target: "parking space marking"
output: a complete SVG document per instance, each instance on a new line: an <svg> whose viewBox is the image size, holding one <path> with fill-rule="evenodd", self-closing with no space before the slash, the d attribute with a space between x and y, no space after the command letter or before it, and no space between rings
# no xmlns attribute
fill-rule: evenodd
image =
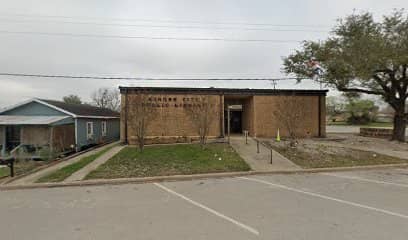
<svg viewBox="0 0 408 240"><path fill-rule="evenodd" d="M262 180L253 178L241 177L238 178L246 180L260 183L279 188L294 192L300 193L322 199L329 200L348 205L365 209L370 210L392 216L399 217L404 219L408 219L408 216L398 213L386 210L373 207L353 202L345 200L339 199L324 195L307 191L305 191L298 189L279 184L277 184Z"/></svg>
<svg viewBox="0 0 408 240"><path fill-rule="evenodd" d="M155 185L163 190L176 196L192 204L209 212L225 220L230 222L247 231L255 235L259 236L259 231L238 221L231 218L208 207L193 200L187 197L168 188L158 183L154 183L154 185Z"/></svg>
<svg viewBox="0 0 408 240"><path fill-rule="evenodd" d="M363 178L359 177L343 175L341 175L330 173L321 173L321 175L331 176L334 177L346 179L355 180L366 182L381 184L386 185L391 185L401 187L408 188L408 185L406 184L402 184L389 182L376 180Z"/></svg>

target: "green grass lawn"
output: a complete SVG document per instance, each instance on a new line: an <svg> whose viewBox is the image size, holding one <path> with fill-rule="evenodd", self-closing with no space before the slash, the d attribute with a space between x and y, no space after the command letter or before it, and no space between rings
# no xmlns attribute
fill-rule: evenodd
<svg viewBox="0 0 408 240"><path fill-rule="evenodd" d="M274 146L273 148L281 154L303 168L319 168L342 167L346 167L370 165L389 164L408 163L408 161L406 160L390 156L384 155L369 151L365 151L347 148L337 147L329 147L321 146L320 148L309 151L296 148L284 147L278 147Z"/></svg>
<svg viewBox="0 0 408 240"><path fill-rule="evenodd" d="M73 163L62 168L42 177L36 181L37 183L52 182L60 182L64 180L70 176L77 171L81 169L95 160L113 148L115 146L110 146L96 153L83 158L77 162Z"/></svg>
<svg viewBox="0 0 408 240"><path fill-rule="evenodd" d="M221 172L244 171L249 171L250 167L228 144L207 144L204 149L199 144L181 144L179 145L151 146L146 147L142 153L136 147L127 147L87 176L86 179L115 178L142 177L157 176L195 174Z"/></svg>
<svg viewBox="0 0 408 240"><path fill-rule="evenodd" d="M16 160L14 164L14 172L15 176L17 176L29 173L33 171L37 168L47 164L50 162L48 161L42 161L24 160ZM0 168L0 177L8 176L10 175L10 171L9 167L3 167L5 168Z"/></svg>
<svg viewBox="0 0 408 240"><path fill-rule="evenodd" d="M0 168L0 178L6 176L10 175L9 174L9 168L7 167L4 167Z"/></svg>

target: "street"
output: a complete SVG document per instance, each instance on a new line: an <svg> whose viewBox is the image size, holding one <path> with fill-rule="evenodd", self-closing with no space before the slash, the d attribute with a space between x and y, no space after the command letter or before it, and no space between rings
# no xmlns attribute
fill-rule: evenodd
<svg viewBox="0 0 408 240"><path fill-rule="evenodd" d="M327 133L337 133L352 134L350 133L358 134L360 131L360 127L358 126L343 126L327 125L326 128ZM406 135L408 138L408 129L406 129Z"/></svg>
<svg viewBox="0 0 408 240"><path fill-rule="evenodd" d="M147 239L331 239L406 239L408 232L408 208L406 202L408 195L408 169L394 169L351 172L287 175L272 175L191 181L124 185L118 186L77 187L6 191L0 192L1 239Z"/></svg>

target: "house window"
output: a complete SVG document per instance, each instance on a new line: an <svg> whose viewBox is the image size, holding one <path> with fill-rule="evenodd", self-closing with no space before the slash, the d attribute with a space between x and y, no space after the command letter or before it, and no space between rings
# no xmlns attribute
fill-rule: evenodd
<svg viewBox="0 0 408 240"><path fill-rule="evenodd" d="M104 121L101 123L102 130L101 128L102 136L107 136L107 123L108 122Z"/></svg>
<svg viewBox="0 0 408 240"><path fill-rule="evenodd" d="M94 134L93 123L94 122L87 122L87 139L92 139Z"/></svg>

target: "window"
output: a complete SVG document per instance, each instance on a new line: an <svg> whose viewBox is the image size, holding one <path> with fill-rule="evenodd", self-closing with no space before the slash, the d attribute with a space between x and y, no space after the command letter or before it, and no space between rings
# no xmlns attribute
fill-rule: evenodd
<svg viewBox="0 0 408 240"><path fill-rule="evenodd" d="M87 139L92 139L94 134L93 123L94 122L87 122Z"/></svg>
<svg viewBox="0 0 408 240"><path fill-rule="evenodd" d="M107 134L107 122L105 121L104 120L101 124L101 129L102 127L101 132L102 132L102 136L106 136Z"/></svg>

